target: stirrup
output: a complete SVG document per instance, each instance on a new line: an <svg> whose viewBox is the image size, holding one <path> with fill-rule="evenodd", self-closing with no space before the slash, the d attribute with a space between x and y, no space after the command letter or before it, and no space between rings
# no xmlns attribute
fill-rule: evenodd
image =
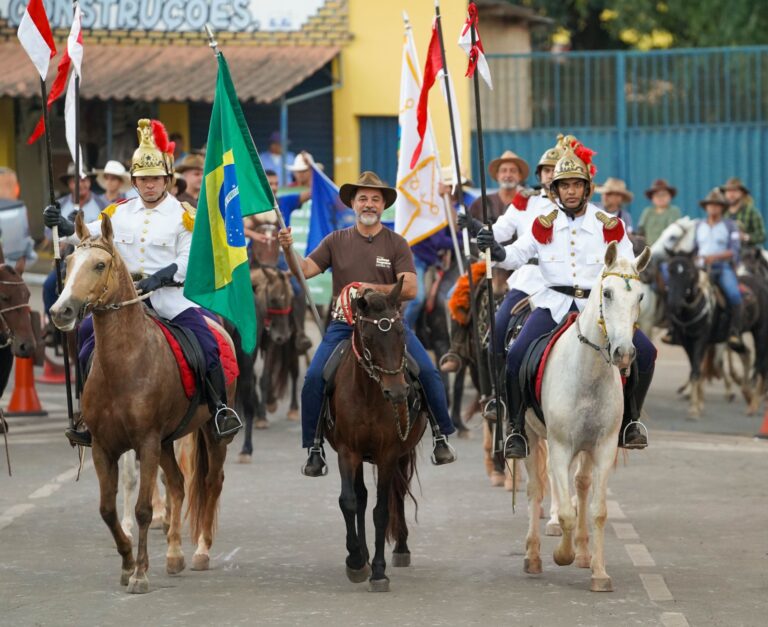
<svg viewBox="0 0 768 627"><path fill-rule="evenodd" d="M80 431L70 428L65 431L65 435L72 446L92 447L92 437L89 431Z"/></svg>
<svg viewBox="0 0 768 627"><path fill-rule="evenodd" d="M524 457L528 457L529 453L529 448L527 438L523 434L523 433L517 430L513 430L512 432L507 435L504 441L504 452L506 453L507 448L509 444L513 441L513 438L518 438L522 440L524 444L525 449L525 453Z"/></svg>
<svg viewBox="0 0 768 627"><path fill-rule="evenodd" d="M221 438L237 433L244 426L242 420L235 410L223 404L221 404L217 409L214 418L214 425L218 437ZM221 430L220 421L220 417L223 424L229 417L234 417L237 421L237 426L228 429L224 431Z"/></svg>
<svg viewBox="0 0 768 627"><path fill-rule="evenodd" d="M438 363L438 369L442 372L458 372L464 364L463 358L457 353L453 351L449 351L443 355L440 359ZM455 370L448 371L443 369L450 361L455 361L458 365Z"/></svg>
<svg viewBox="0 0 768 627"><path fill-rule="evenodd" d="M647 447L649 433L647 428L645 424L639 420L632 420L624 427L621 433L620 448L626 448L630 450L640 450ZM646 440L646 446L627 446L625 441L627 429L633 425L637 425L644 433Z"/></svg>
<svg viewBox="0 0 768 627"><path fill-rule="evenodd" d="M320 476L326 476L328 473L328 466L323 447L319 444L315 444L308 449L308 454L307 459L301 468L301 474L305 476L314 476L312 475L306 475L305 471L309 461L315 453L319 454L323 462L323 468L321 472Z"/></svg>
<svg viewBox="0 0 768 627"><path fill-rule="evenodd" d="M496 409L495 405L496 401L495 397L491 397L485 404L482 411L482 417L486 420L492 422L496 420ZM503 398L500 398L502 419L506 419L507 413L507 408L506 403Z"/></svg>
<svg viewBox="0 0 768 627"><path fill-rule="evenodd" d="M448 440L447 436L441 434L439 435L433 435L433 450L431 456L431 460L433 465L439 465L435 456L435 449L438 443L439 442L443 442L453 456L455 461L459 458L454 448Z"/></svg>

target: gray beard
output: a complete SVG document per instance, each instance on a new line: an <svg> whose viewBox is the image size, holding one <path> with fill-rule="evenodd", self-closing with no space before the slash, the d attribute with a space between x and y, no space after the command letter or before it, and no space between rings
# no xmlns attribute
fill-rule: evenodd
<svg viewBox="0 0 768 627"><path fill-rule="evenodd" d="M500 182L499 185L500 189L507 190L512 190L516 188L518 184L514 183L504 182Z"/></svg>
<svg viewBox="0 0 768 627"><path fill-rule="evenodd" d="M361 213L359 217L359 222L365 226L373 226L377 224L380 220L380 216L376 214L365 213Z"/></svg>

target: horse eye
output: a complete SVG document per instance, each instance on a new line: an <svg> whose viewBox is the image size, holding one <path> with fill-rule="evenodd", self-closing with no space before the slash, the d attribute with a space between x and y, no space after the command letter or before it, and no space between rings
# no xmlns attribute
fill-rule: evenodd
<svg viewBox="0 0 768 627"><path fill-rule="evenodd" d="M611 299L612 297L612 291L609 289L605 289L603 292L603 297L606 299Z"/></svg>
<svg viewBox="0 0 768 627"><path fill-rule="evenodd" d="M100 272L103 271L106 267L106 266L105 262L98 262L95 267L96 271Z"/></svg>

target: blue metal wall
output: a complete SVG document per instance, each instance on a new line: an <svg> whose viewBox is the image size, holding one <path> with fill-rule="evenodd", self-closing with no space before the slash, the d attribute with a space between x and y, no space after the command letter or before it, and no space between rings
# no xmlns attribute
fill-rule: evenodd
<svg viewBox="0 0 768 627"><path fill-rule="evenodd" d="M511 148L533 165L544 150L554 144L558 133L571 133L597 152L598 184L611 175L624 179L636 197L630 208L636 219L647 202L643 192L655 178L667 178L679 191L674 201L687 215L700 216L698 202L712 188L732 176L739 176L751 190L757 204L767 217L768 184L762 179L768 140L768 47L751 47L638 53L629 52L510 55L490 55L491 72L502 80L502 89L484 93L483 112L490 119L484 134L486 162ZM476 141L473 136L472 171L477 181L478 165Z"/></svg>
<svg viewBox="0 0 768 627"><path fill-rule="evenodd" d="M398 137L399 131L398 118L394 116L383 116L379 117L368 116L359 118L360 126L360 163L361 171L370 170L376 172L383 181L392 186L396 185L398 153Z"/></svg>

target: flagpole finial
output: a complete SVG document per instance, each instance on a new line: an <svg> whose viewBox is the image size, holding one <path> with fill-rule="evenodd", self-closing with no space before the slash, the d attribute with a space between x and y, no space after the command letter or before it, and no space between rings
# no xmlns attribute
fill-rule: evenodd
<svg viewBox="0 0 768 627"><path fill-rule="evenodd" d="M406 28L411 28L408 13L404 10L403 9L402 15L404 23Z"/></svg>
<svg viewBox="0 0 768 627"><path fill-rule="evenodd" d="M204 26L204 28L209 40L209 47L211 47L217 56L219 54L218 45L217 41L216 41L214 32L210 25L206 23Z"/></svg>

